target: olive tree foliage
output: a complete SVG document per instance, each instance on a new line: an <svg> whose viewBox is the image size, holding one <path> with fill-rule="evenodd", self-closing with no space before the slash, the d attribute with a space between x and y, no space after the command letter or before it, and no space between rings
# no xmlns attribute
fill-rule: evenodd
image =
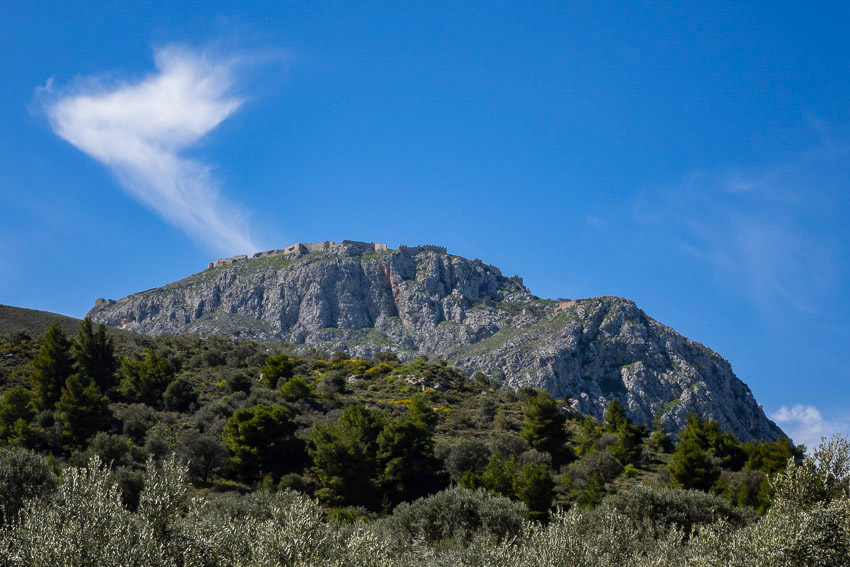
<svg viewBox="0 0 850 567"><path fill-rule="evenodd" d="M645 567L807 567L839 567L848 565L850 554L850 443L840 436L825 443L800 462L793 462L771 479L777 500L758 522L742 523L733 510L701 493L656 488L608 497L602 505L590 511L577 508L555 512L547 525L522 519L523 505L507 499L455 488L396 508L394 514L383 520L341 526L324 520L322 509L311 498L291 492L259 493L246 497L205 495L188 499L185 467L171 457L158 465L149 461L137 512L125 509L112 474L95 456L86 468L66 468L61 485L52 495L26 501L22 512L0 528L0 565L54 566L61 565L213 567L223 566L506 567L626 566ZM690 522L688 534L681 526Z"/></svg>
<svg viewBox="0 0 850 567"><path fill-rule="evenodd" d="M0 529L0 565L24 565L36 567L53 567L57 565L213 567L238 565L265 566L327 565L376 567L393 565L388 553L389 545L363 526L342 531L324 522L321 507L306 497L288 492L271 497L253 512L238 514L199 497L186 502L186 469L172 457L157 467L150 461L137 513L130 512L122 505L119 490L107 468L95 456L87 467L66 469L64 482L53 498L47 501L32 501L18 520Z"/></svg>
<svg viewBox="0 0 850 567"><path fill-rule="evenodd" d="M494 496L483 490L469 490L458 487L453 487L413 502L399 504L390 516L379 522L381 531L401 549L417 544L439 544L443 547L457 546L464 547L477 535L484 535L498 541L512 539L522 531L526 510L522 504L501 496Z"/></svg>
<svg viewBox="0 0 850 567"><path fill-rule="evenodd" d="M23 449L0 450L0 525L8 520L14 520L22 507L27 500L35 498L49 496L56 488L56 478L45 458L31 451Z"/></svg>

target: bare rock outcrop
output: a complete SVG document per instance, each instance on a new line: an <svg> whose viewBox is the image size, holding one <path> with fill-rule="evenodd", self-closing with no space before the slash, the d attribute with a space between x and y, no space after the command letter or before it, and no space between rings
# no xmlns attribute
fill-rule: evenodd
<svg viewBox="0 0 850 567"><path fill-rule="evenodd" d="M435 246L407 247L392 251L381 245L345 241L312 250L301 249L224 263L165 286L132 295L117 301L99 301L89 313L93 321L148 334L200 333L285 341L366 356L390 349L406 360L425 354L445 360L470 374L480 370L512 387L529 386L544 388L556 396L568 395L574 409L600 417L611 398L621 399L634 421L647 424L658 414L669 432L679 431L690 411L714 420L743 439L776 439L784 433L766 417L747 386L736 377L726 359L649 317L628 298L602 297L577 300L545 300L532 295L517 275L506 279L496 267L452 255Z"/></svg>

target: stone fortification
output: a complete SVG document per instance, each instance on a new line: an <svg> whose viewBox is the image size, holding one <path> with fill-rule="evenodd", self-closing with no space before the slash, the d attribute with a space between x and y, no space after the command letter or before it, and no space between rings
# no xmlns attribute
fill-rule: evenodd
<svg viewBox="0 0 850 567"><path fill-rule="evenodd" d="M354 248L356 251L361 253L375 251L388 251L388 247L385 243L375 242L362 242L358 241L344 240L340 243L331 240L318 242L304 243L298 242L281 249L276 249L258 252L253 254L252 258L265 258L283 255L299 257L306 254L328 252L333 248L340 245ZM248 255L241 255L228 258L222 258L208 264L208 269L219 266L231 264L247 259ZM429 247L432 248L441 248L439 247ZM445 252L445 248L441 249Z"/></svg>
<svg viewBox="0 0 850 567"><path fill-rule="evenodd" d="M447 247L427 244L425 245L410 246L404 245L399 245L399 251L406 254L410 255L414 255L422 252L429 251L438 253L443 254L447 254Z"/></svg>
<svg viewBox="0 0 850 567"><path fill-rule="evenodd" d="M298 242L284 248L258 252L253 254L252 258L264 258L285 255L299 257L306 254L327 252L337 246L346 246L355 249L358 253L375 252L385 252L389 250L385 243L344 240L339 243L330 240L321 242L303 243ZM441 254L447 254L447 247L427 244L425 245L409 246L401 244L398 249L402 253L408 255L415 255L421 252L435 252ZM247 255L239 255L232 257L218 259L208 264L208 269L219 266L233 264L240 261L249 259ZM488 265L487 267L492 269L501 275L497 268Z"/></svg>
<svg viewBox="0 0 850 567"><path fill-rule="evenodd" d="M212 268L218 266L232 264L247 259L247 255L238 255L233 257L227 258L218 259L215 261L208 264L208 268Z"/></svg>
<svg viewBox="0 0 850 567"><path fill-rule="evenodd" d="M337 244L333 240L327 241L308 243L302 245L308 253L323 252L330 250L330 249ZM296 246L300 243L296 243L296 244L292 246Z"/></svg>
<svg viewBox="0 0 850 567"><path fill-rule="evenodd" d="M369 242L364 242L347 240L343 240L342 243L344 245L351 246L364 251L387 251L387 247L385 243Z"/></svg>

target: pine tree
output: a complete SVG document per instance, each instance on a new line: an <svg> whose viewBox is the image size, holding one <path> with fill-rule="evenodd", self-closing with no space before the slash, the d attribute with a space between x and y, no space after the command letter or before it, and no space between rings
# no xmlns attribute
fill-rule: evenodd
<svg viewBox="0 0 850 567"><path fill-rule="evenodd" d="M693 438L686 438L678 444L672 455L671 463L668 468L676 485L688 489L696 489L706 491L712 488L720 477L721 472L718 466L712 462L711 455L705 450L701 448Z"/></svg>
<svg viewBox="0 0 850 567"><path fill-rule="evenodd" d="M514 457L512 456L506 459L499 453L494 453L491 457L484 474L482 477L483 484L491 494L504 496L513 498L515 496L514 489L514 482L515 478L514 469Z"/></svg>
<svg viewBox="0 0 850 567"><path fill-rule="evenodd" d="M108 427L112 417L107 398L103 395L94 380L87 376L77 373L70 376L67 380L60 399L56 405L56 420L61 423L63 436L66 440L66 445L71 448L82 447L87 440L98 431L104 430Z"/></svg>
<svg viewBox="0 0 850 567"><path fill-rule="evenodd" d="M153 349L147 348L143 361L132 358L122 358L121 373L123 377L119 386L121 393L129 398L134 399L153 405L159 401L164 391L171 382L175 373L175 368L167 358L159 355Z"/></svg>
<svg viewBox="0 0 850 567"><path fill-rule="evenodd" d="M380 470L378 482L384 494L385 509L389 510L402 501L411 501L438 491L446 485L442 469L442 462L434 456L434 441L432 431L426 424L420 421L422 414L388 422L378 438L378 459Z"/></svg>
<svg viewBox="0 0 850 567"><path fill-rule="evenodd" d="M32 393L28 390L24 388L14 388L3 393L2 402L0 402L0 438L9 438L12 434L12 428L18 420L22 420L28 424L34 417L34 413L31 406L32 397Z"/></svg>
<svg viewBox="0 0 850 567"><path fill-rule="evenodd" d="M227 422L222 437L223 444L231 451L233 465L242 479L251 481L269 474L277 478L293 469L301 463L303 451L302 442L294 436L297 425L292 421L290 411L284 406L258 405L237 410Z"/></svg>
<svg viewBox="0 0 850 567"><path fill-rule="evenodd" d="M672 440L666 432L659 416L656 416L652 422L653 430L649 443L653 450L663 453L671 453L673 450L673 444Z"/></svg>
<svg viewBox="0 0 850 567"><path fill-rule="evenodd" d="M527 464L522 468L521 473L514 479L514 491L517 497L527 506L529 519L540 521L546 521L549 516L549 512L555 493L555 483L549 469L544 464Z"/></svg>
<svg viewBox="0 0 850 567"><path fill-rule="evenodd" d="M261 373L263 383L270 388L276 388L281 380L287 380L293 376L296 363L296 360L286 355L268 356L261 371Z"/></svg>
<svg viewBox="0 0 850 567"><path fill-rule="evenodd" d="M615 398L611 400L605 413L605 431L611 433L618 433L625 424L629 423L625 410L622 404L618 399Z"/></svg>
<svg viewBox="0 0 850 567"><path fill-rule="evenodd" d="M61 396L63 386L73 372L73 360L70 352L71 344L67 337L58 324L54 322L43 337L39 353L32 363L33 368L30 376L35 407L42 410L47 409L52 409Z"/></svg>
<svg viewBox="0 0 850 567"><path fill-rule="evenodd" d="M87 317L82 321L76 338L72 346L72 352L76 363L77 371L82 374L91 377L102 391L107 391L115 385L115 373L117 369L117 363L112 338L107 335L105 326L100 324L96 333L93 331L91 319Z"/></svg>
<svg viewBox="0 0 850 567"><path fill-rule="evenodd" d="M608 447L609 452L624 465L631 464L635 465L640 462L642 455L642 443L646 433L645 427L634 425L626 415L625 410L621 403L615 398L610 402L606 412L605 425L606 431L617 434L618 442L614 445Z"/></svg>
<svg viewBox="0 0 850 567"><path fill-rule="evenodd" d="M564 464L570 460L571 454L567 447L567 434L565 428L566 417L561 411L558 405L546 391L538 391L527 396L524 405L524 420L521 432L522 436L532 448L551 454L554 465Z"/></svg>
<svg viewBox="0 0 850 567"><path fill-rule="evenodd" d="M385 414L357 405L347 406L340 418L330 424L314 427L310 452L314 464L313 470L323 486L315 493L319 499L332 506L361 506L374 510L380 507L382 499L377 477L379 473L378 450L378 438L386 422Z"/></svg>

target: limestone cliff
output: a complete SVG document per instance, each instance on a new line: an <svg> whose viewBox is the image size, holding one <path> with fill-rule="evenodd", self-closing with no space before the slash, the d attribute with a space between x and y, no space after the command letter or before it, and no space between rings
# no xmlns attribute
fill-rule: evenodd
<svg viewBox="0 0 850 567"><path fill-rule="evenodd" d="M545 388L556 396L568 395L575 409L600 417L611 398L619 397L636 423L649 423L658 412L669 432L682 428L687 413L696 411L746 440L755 438L776 439L783 432L764 415L748 387L736 377L726 359L649 317L630 300L614 297L554 301L534 297L518 277L506 278L493 266L444 253L439 249L401 248L393 251L341 243L316 251L291 246L277 254L218 265L179 281L115 301L99 301L89 314L94 321L148 334L192 332L278 340L365 355L392 349L404 360L424 354L445 360L469 373L479 370L513 387L528 385Z"/></svg>

